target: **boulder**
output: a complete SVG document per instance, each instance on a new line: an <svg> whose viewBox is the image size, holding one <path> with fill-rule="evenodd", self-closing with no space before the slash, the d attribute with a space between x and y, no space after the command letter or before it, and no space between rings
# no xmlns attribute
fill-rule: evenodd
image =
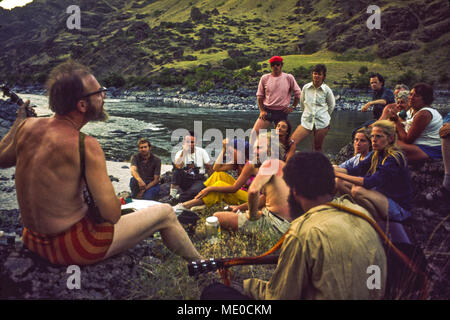
<svg viewBox="0 0 450 320"><path fill-rule="evenodd" d="M378 46L377 54L382 58L388 58L399 55L399 54L413 50L418 49L419 49L419 46L415 43L416 42L399 40L400 41L386 41L382 43Z"/></svg>

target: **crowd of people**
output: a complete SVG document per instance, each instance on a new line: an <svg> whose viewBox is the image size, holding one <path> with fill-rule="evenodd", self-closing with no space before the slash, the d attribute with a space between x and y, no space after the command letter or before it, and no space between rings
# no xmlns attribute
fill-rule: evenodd
<svg viewBox="0 0 450 320"><path fill-rule="evenodd" d="M424 83L415 84L410 91L406 85L396 85L394 92L385 87L385 80L379 73L369 76L374 98L360 109L364 112L373 109L373 118L353 131L354 157L335 167L321 151L330 127L331 116L335 106L333 91L325 83L327 67L320 63L312 69L312 81L300 88L292 75L283 72L283 57L275 56L269 60L272 72L261 76L256 95L260 113L254 124L250 141L224 139L221 152L213 164L206 150L196 145L195 135L191 131L184 137L182 149L174 155L169 204L160 203L122 216L120 204L107 174L105 157L98 141L79 132L86 123L108 119L104 107L105 92L89 69L73 61L59 65L51 72L47 86L50 108L56 114L49 118L27 118L25 111L30 101L19 107L17 118L7 135L0 142L0 168L16 166L16 187L22 222L24 226L23 239L25 246L41 257L55 264L92 264L124 251L158 231L168 249L189 261L202 258L177 218L176 209L187 210L197 206L210 206L225 202L231 210L215 212L222 228L243 233L272 233L278 237L285 236L277 266L270 280L251 279L244 281L244 292L234 291L235 298L274 299L367 299L382 298L387 272L386 253L375 229L363 219L346 211L355 210L383 226L387 224L401 226L411 215L413 192L407 163L433 159L443 159L445 172L442 188L426 197L431 201L448 201L450 193L450 138L449 115L444 119L431 105L434 98L432 86ZM161 160L151 152L152 146L148 139L140 139L137 144L138 152L131 157L130 189L133 199L157 200L160 189ZM382 269L381 290L371 290L366 283L366 268L375 264ZM312 152L296 152L297 144L313 133ZM288 117L298 106L302 112L300 125L293 131ZM202 297L220 297L223 287L216 286L207 288ZM406 236L397 241L409 241ZM236 172L237 178L233 177L230 171Z"/></svg>

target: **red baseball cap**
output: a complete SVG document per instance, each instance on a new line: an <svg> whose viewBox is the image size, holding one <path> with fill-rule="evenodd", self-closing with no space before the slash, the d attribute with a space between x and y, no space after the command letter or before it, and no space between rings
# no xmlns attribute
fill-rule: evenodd
<svg viewBox="0 0 450 320"><path fill-rule="evenodd" d="M278 62L282 62L283 60L283 58L279 56L272 56L274 57L270 58L269 63Z"/></svg>

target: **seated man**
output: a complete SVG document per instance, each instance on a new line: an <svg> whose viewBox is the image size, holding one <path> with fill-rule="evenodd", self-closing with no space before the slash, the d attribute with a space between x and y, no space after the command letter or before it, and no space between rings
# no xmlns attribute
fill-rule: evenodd
<svg viewBox="0 0 450 320"><path fill-rule="evenodd" d="M138 141L138 146L139 152L131 157L131 171L132 177L130 180L130 186L132 198L149 200L153 200L157 198L160 191L160 186L159 182L161 167L161 162L159 158L151 153L151 145L149 141L143 138Z"/></svg>
<svg viewBox="0 0 450 320"><path fill-rule="evenodd" d="M86 67L70 61L56 67L50 74L48 82L49 106L56 114L49 118L26 118L25 105L19 109L17 118L7 135L0 142L0 168L16 167L15 173L17 197L24 229L22 237L25 246L38 255L54 264L67 265L85 265L95 263L131 248L157 231L161 233L163 241L171 251L189 260L201 258L177 218L172 208L167 204L156 205L121 217L121 204L107 173L105 156L98 142L95 138L81 134L80 129L90 121L101 121L107 119L107 114L103 108L106 88L102 88L90 71ZM83 200L83 191L86 187L90 196L90 201ZM98 215L96 220L92 217L95 211Z"/></svg>
<svg viewBox="0 0 450 320"><path fill-rule="evenodd" d="M269 280L248 279L243 282L245 296L257 299L378 299L383 297L386 282L387 268L386 255L378 234L372 226L362 218L334 206L340 205L354 209L371 218L370 214L363 208L344 198L333 199L335 179L331 162L322 154L317 152L309 153L300 152L295 154L283 169L283 178L290 189L289 202L292 217L295 217L282 245L277 267ZM378 289L369 289L367 268L375 265L380 268ZM207 288L203 293L209 290L210 294L201 294L204 299L217 293ZM246 298L236 291L235 298Z"/></svg>
<svg viewBox="0 0 450 320"><path fill-rule="evenodd" d="M368 111L371 106L373 109L373 118L372 123L380 118L383 110L386 105L390 104L395 102L395 98L392 91L385 87L385 81L383 76L377 73L370 75L370 85L373 92L372 100L365 104L361 109L362 113ZM368 122L363 126L369 126Z"/></svg>
<svg viewBox="0 0 450 320"><path fill-rule="evenodd" d="M183 202L193 199L205 187L204 183L206 170L211 174L212 168L209 156L205 149L195 146L195 137L193 132L189 132L189 135L186 135L184 140L183 149L177 152L175 156L171 189L170 190L171 202ZM176 199L178 195L176 194L181 191L177 200Z"/></svg>
<svg viewBox="0 0 450 320"><path fill-rule="evenodd" d="M276 159L268 159L262 165L258 173L250 186L248 194L248 210L243 212L239 211L238 213L228 211L222 212L217 212L213 215L219 218L219 222L221 227L235 231L239 230L247 233L270 232L277 234L281 236L289 229L291 218L289 212L287 198L288 200L289 189L283 179L283 169L285 165L283 161ZM264 194L262 205L262 210L258 210L260 202L260 194L261 190Z"/></svg>

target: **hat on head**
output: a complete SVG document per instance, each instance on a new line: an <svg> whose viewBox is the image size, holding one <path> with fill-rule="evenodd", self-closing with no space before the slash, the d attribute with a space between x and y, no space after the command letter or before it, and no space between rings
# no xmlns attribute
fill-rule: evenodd
<svg viewBox="0 0 450 320"><path fill-rule="evenodd" d="M278 62L282 62L283 60L283 58L279 56L272 56L274 57L270 58L269 63Z"/></svg>

